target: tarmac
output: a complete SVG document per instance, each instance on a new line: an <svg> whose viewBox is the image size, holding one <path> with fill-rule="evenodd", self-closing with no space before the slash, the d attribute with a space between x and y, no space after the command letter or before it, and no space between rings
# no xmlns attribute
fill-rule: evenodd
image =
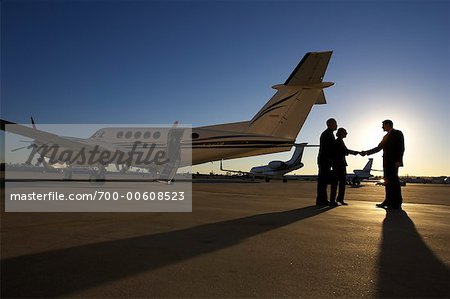
<svg viewBox="0 0 450 299"><path fill-rule="evenodd" d="M374 204L383 201L385 188L368 183L359 188L347 188L346 200L350 205L333 208L314 206L316 182L291 181L287 183L275 181L269 183L232 181L228 182L193 182L193 212L175 213L5 213L2 199L1 230L1 298L34 297L132 298L139 297L228 297L377 298L381 297L450 298L450 185L408 185L402 188L404 199L403 211L377 209Z"/></svg>

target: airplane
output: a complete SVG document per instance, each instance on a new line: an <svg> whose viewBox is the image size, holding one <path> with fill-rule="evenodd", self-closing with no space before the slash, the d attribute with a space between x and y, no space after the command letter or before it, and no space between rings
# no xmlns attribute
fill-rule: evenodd
<svg viewBox="0 0 450 299"><path fill-rule="evenodd" d="M362 170L358 170L358 169L353 170L353 174L347 174L346 179L346 183L349 185L360 185L361 181L370 179L374 175L371 175L372 166L373 162L373 158L369 158L368 162L367 163Z"/></svg>
<svg viewBox="0 0 450 299"><path fill-rule="evenodd" d="M295 170L302 168L304 165L301 161L303 153L305 147L317 147L313 145L308 146L307 143L301 143L299 144L294 144L295 150L291 159L285 162L276 160L268 163L267 165L252 167L249 172L245 172L241 171L224 169L223 166L222 159L220 165L220 169L223 171L232 172L245 175L249 175L253 178L258 177L263 177L267 183L272 179L282 179L285 184L287 181L287 179L284 175Z"/></svg>
<svg viewBox="0 0 450 299"><path fill-rule="evenodd" d="M116 154L109 164L123 165L154 169L155 163L149 166L138 162L138 150L143 156L150 151L149 140L155 144L152 150L165 148L170 152L177 153L172 159L167 159L173 170L168 173L169 177L173 175L173 171L180 167L225 159L239 158L280 152L289 151L294 144L297 136L314 104L327 104L323 89L333 86L334 82L323 82L323 78L333 51L306 53L297 66L284 83L273 86L276 91L270 100L248 121L222 124L192 128L192 132L177 128L177 122L170 128L120 127L107 127L99 129L90 138L80 138L61 136L38 129L32 119L32 128L5 120L0 120L1 130L28 137L33 139L34 153L70 165L95 167L99 170L89 178L94 180L104 180L105 164L93 159L98 164L92 163L91 159L77 157L71 160L61 154L65 151L72 150L84 150L90 152L95 149ZM49 157L48 148L58 144L53 156ZM178 141L178 145L172 145L173 150L169 150L169 143L171 139ZM119 159L125 155L130 157L125 163ZM159 172L166 172L159 168Z"/></svg>

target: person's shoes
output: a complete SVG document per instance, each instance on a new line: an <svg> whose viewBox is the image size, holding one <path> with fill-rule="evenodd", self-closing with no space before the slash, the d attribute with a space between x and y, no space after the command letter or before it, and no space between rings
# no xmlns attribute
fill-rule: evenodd
<svg viewBox="0 0 450 299"><path fill-rule="evenodd" d="M345 200L338 200L337 202L341 204L342 205L347 205L349 204L343 201Z"/></svg>
<svg viewBox="0 0 450 299"><path fill-rule="evenodd" d="M379 204L374 205L378 208L383 208L384 209L388 207L383 203L381 203Z"/></svg>
<svg viewBox="0 0 450 299"><path fill-rule="evenodd" d="M331 201L329 204L330 207L335 207L339 205L335 202L335 201Z"/></svg>

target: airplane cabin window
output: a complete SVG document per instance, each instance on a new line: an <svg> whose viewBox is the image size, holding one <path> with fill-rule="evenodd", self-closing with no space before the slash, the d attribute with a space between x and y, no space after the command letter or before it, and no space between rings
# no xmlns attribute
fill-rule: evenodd
<svg viewBox="0 0 450 299"><path fill-rule="evenodd" d="M147 131L146 131L143 136L145 140L146 139L149 139L151 135L151 132Z"/></svg>
<svg viewBox="0 0 450 299"><path fill-rule="evenodd" d="M94 138L102 138L104 134L104 131L98 131L91 137Z"/></svg>
<svg viewBox="0 0 450 299"><path fill-rule="evenodd" d="M127 139L131 138L132 134L132 133L133 132L129 131L125 134L125 138L127 138Z"/></svg>
<svg viewBox="0 0 450 299"><path fill-rule="evenodd" d="M140 138L142 133L140 131L136 131L138 132L135 132L134 136L137 140L138 139Z"/></svg>
<svg viewBox="0 0 450 299"><path fill-rule="evenodd" d="M153 136L154 139L158 139L161 135L161 133L157 131L157 132L154 133Z"/></svg>
<svg viewBox="0 0 450 299"><path fill-rule="evenodd" d="M118 138L122 138L124 133L123 131L119 131L116 136Z"/></svg>

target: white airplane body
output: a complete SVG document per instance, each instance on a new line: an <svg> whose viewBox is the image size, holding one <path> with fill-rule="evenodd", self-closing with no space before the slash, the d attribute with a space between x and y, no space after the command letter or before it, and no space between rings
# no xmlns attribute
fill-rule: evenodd
<svg viewBox="0 0 450 299"><path fill-rule="evenodd" d="M254 174L260 174L270 176L281 176L292 171L302 168L305 165L301 161L302 156L305 144L305 143L301 144L295 144L296 149L291 159L285 162L276 160L269 162L269 164L262 166L257 166L251 168L250 172Z"/></svg>
<svg viewBox="0 0 450 299"><path fill-rule="evenodd" d="M281 179L285 182L287 181L285 174L301 168L305 165L301 161L305 147L318 147L314 145L308 146L306 142L300 144L294 144L295 150L290 160L284 162L276 160L268 163L267 165L252 167L250 171L246 172L238 170L233 170L225 169L224 170L222 160L220 168L223 171L232 172L241 174L245 174L254 177L263 177L267 182L274 178Z"/></svg>
<svg viewBox="0 0 450 299"><path fill-rule="evenodd" d="M359 185L362 180L367 180L373 177L371 173L373 161L373 158L369 158L368 162L367 163L362 170L359 170L355 169L352 174L347 174L346 179L347 183L353 185Z"/></svg>
<svg viewBox="0 0 450 299"><path fill-rule="evenodd" d="M333 82L323 82L323 77L332 54L332 51L326 52L311 52L306 54L284 84L274 86L276 93L250 121L223 124L193 128L190 135L187 130L181 132L180 148L181 158L176 168L188 165L192 165L224 159L229 159L289 151L293 145L298 134L314 104L326 104L323 89L332 86ZM100 129L89 138L80 138L61 136L37 129L33 123L33 128L13 123L5 120L1 120L1 129L13 133L32 138L37 152L42 158L50 156L37 147L44 145L50 147L55 144L59 145L57 157L61 157L61 153L65 150L79 150L83 148L90 150L96 148L113 152L122 152L126 154L132 150L139 151L144 155L151 150L150 143L155 151L160 148L166 148L174 128L144 128L112 127ZM82 165L84 161L81 156L78 160L66 160L58 158L55 162ZM142 167L135 156L126 166ZM120 164L120 158L111 159L111 164ZM95 165L84 163L91 167Z"/></svg>

